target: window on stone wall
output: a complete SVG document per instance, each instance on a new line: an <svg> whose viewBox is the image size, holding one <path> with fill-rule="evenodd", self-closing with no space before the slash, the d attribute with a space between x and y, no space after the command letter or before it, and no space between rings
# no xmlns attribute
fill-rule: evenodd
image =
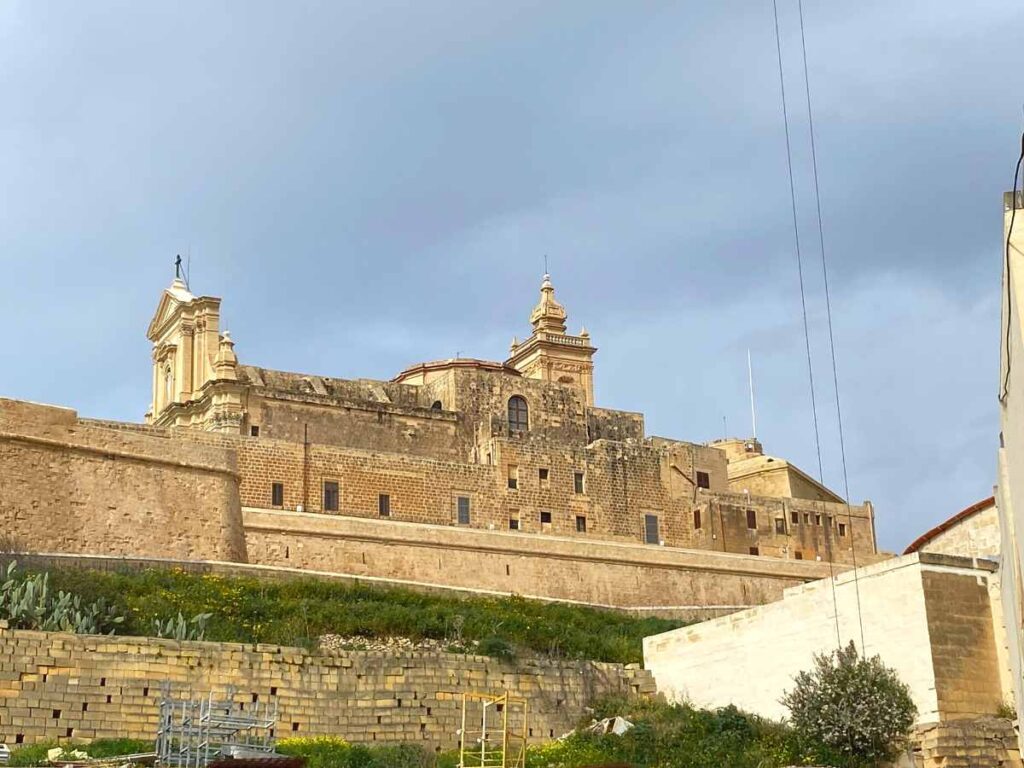
<svg viewBox="0 0 1024 768"><path fill-rule="evenodd" d="M695 508L693 511L693 525L694 529L700 529L702 524L701 515L701 509Z"/></svg>
<svg viewBox="0 0 1024 768"><path fill-rule="evenodd" d="M757 518L756 511L752 509L748 509L746 512L746 521L748 529L757 529Z"/></svg>
<svg viewBox="0 0 1024 768"><path fill-rule="evenodd" d="M540 511L540 520L541 524L550 524L552 520L551 513L550 511Z"/></svg>
<svg viewBox="0 0 1024 768"><path fill-rule="evenodd" d="M260 427L257 425L252 425L250 428L250 435L253 437L258 437L260 433Z"/></svg>
<svg viewBox="0 0 1024 768"><path fill-rule="evenodd" d="M653 514L646 514L644 522L644 541L648 544L658 545L660 542L660 537L658 516Z"/></svg>
<svg viewBox="0 0 1024 768"><path fill-rule="evenodd" d="M520 530L520 521L518 517L510 517L508 524L509 530Z"/></svg>
<svg viewBox="0 0 1024 768"><path fill-rule="evenodd" d="M508 468L508 478L507 483L509 489L518 489L518 467L511 464Z"/></svg>
<svg viewBox="0 0 1024 768"><path fill-rule="evenodd" d="M549 468L539 468L538 473L539 483L541 488L545 488L549 487Z"/></svg>
<svg viewBox="0 0 1024 768"><path fill-rule="evenodd" d="M516 395L510 398L508 402L508 424L510 433L523 433L528 431L529 427L528 408L527 401L522 396Z"/></svg>
<svg viewBox="0 0 1024 768"><path fill-rule="evenodd" d="M272 483L271 504L272 506L279 507L283 506L284 502L284 487L283 483L277 482Z"/></svg>
<svg viewBox="0 0 1024 768"><path fill-rule="evenodd" d="M838 523L838 533L840 537L845 537L847 534L847 523Z"/></svg>
<svg viewBox="0 0 1024 768"><path fill-rule="evenodd" d="M702 488L706 489L710 488L710 480L709 473L702 471L696 471L696 483L698 488Z"/></svg>
<svg viewBox="0 0 1024 768"><path fill-rule="evenodd" d="M786 531L785 520L782 518L775 518L775 533L778 535L785 535Z"/></svg>
<svg viewBox="0 0 1024 768"><path fill-rule="evenodd" d="M390 496L387 494L379 494L378 501L378 513L380 517L390 517L391 513L390 500Z"/></svg>
<svg viewBox="0 0 1024 768"><path fill-rule="evenodd" d="M800 551L796 551L794 555L795 559L798 560L802 560L803 558L803 553Z"/></svg>
<svg viewBox="0 0 1024 768"><path fill-rule="evenodd" d="M324 511L339 511L340 497L338 481L325 481L323 487L323 507Z"/></svg>
<svg viewBox="0 0 1024 768"><path fill-rule="evenodd" d="M799 513L793 511L790 515L791 523L795 525L799 523Z"/></svg>
<svg viewBox="0 0 1024 768"><path fill-rule="evenodd" d="M810 519L810 514L808 513L804 513L803 518L804 524L810 524L811 520Z"/></svg>
<svg viewBox="0 0 1024 768"><path fill-rule="evenodd" d="M814 521L815 525L821 525L821 515L819 514L815 514L814 517Z"/></svg>
<svg viewBox="0 0 1024 768"><path fill-rule="evenodd" d="M751 546L753 547L749 547L749 554L752 555L759 555L759 548L756 546Z"/></svg>
<svg viewBox="0 0 1024 768"><path fill-rule="evenodd" d="M457 498L457 521L459 525L470 525L470 497L461 496Z"/></svg>
<svg viewBox="0 0 1024 768"><path fill-rule="evenodd" d="M584 472L574 472L574 492L577 494L584 494Z"/></svg>
<svg viewBox="0 0 1024 768"><path fill-rule="evenodd" d="M431 409L438 411L443 410L443 406L442 401L437 400L432 403Z"/></svg>
<svg viewBox="0 0 1024 768"><path fill-rule="evenodd" d="M587 520L585 516L577 515L575 519L577 533L587 533Z"/></svg>

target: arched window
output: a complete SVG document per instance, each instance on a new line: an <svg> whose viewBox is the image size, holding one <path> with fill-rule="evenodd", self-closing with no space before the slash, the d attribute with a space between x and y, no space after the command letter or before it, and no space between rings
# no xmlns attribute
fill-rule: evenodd
<svg viewBox="0 0 1024 768"><path fill-rule="evenodd" d="M528 431L529 426L528 407L526 400L522 396L516 395L509 399L508 404L508 423L510 433L520 433Z"/></svg>
<svg viewBox="0 0 1024 768"><path fill-rule="evenodd" d="M432 405L432 409L438 411L443 410L443 405L441 401L437 400L438 401L434 401Z"/></svg>

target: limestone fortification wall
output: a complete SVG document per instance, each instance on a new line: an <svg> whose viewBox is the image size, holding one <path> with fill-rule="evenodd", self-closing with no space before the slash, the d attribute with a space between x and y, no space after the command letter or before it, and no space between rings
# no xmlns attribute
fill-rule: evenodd
<svg viewBox="0 0 1024 768"><path fill-rule="evenodd" d="M13 544L30 550L246 561L235 457L229 450L131 430L111 429L95 423L79 421L73 410L0 399L0 525Z"/></svg>
<svg viewBox="0 0 1024 768"><path fill-rule="evenodd" d="M0 399L0 524L19 551L245 563L568 601L702 619L779 599L784 589L827 575L827 563L749 556L748 548L793 540L794 532L776 533L776 522L795 512L798 500L763 500L757 507L757 530L747 527L747 500L720 493L713 500L678 478L695 472L701 452L721 453L689 444L657 441L650 447L597 441L592 448L557 448L540 440L492 440L493 463L473 464L280 440L78 419L73 410ZM659 531L668 546L643 544L643 513L659 513ZM323 482L339 483L340 512L321 514ZM283 483L283 507L305 507L305 512L266 509L275 482ZM470 499L471 525L458 525L458 498ZM690 506L695 498L702 512L700 529L692 529ZM507 464L519 467L519 488L509 489ZM378 496L390 495L390 517L378 516ZM574 487L573 468L584 469L582 493ZM804 526L829 532L828 524ZM520 530L508 530L514 514Z"/></svg>
<svg viewBox="0 0 1024 768"><path fill-rule="evenodd" d="M244 517L251 563L370 576L385 574L400 580L572 601L688 618L705 618L780 599L785 589L828 576L828 563L761 558L735 554L676 549L594 540L590 541L525 534L245 508Z"/></svg>
<svg viewBox="0 0 1024 768"><path fill-rule="evenodd" d="M279 716L276 737L335 734L353 742L416 742L431 748L456 747L460 716L459 695L464 692L507 692L529 699L530 736L539 742L572 729L592 700L606 694L653 693L651 677L642 670L614 664L541 660L506 663L484 657L422 652L344 652L315 656L300 648L58 634L0 629L0 740L10 744L53 738L89 739L107 737L155 738L162 684L167 681L178 694L214 692L221 695L232 685L241 704L278 702Z"/></svg>

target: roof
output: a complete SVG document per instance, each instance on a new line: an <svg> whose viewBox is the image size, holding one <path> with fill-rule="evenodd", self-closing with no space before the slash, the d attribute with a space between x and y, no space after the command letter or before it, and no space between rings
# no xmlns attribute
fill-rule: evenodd
<svg viewBox="0 0 1024 768"><path fill-rule="evenodd" d="M994 506L995 502L994 497L990 496L968 507L924 533L916 539L905 549L903 554L910 554L918 551L924 546L941 534L963 521Z"/></svg>
<svg viewBox="0 0 1024 768"><path fill-rule="evenodd" d="M787 460L763 454L756 454L740 459L729 461L727 467L728 477L730 481L771 471L790 471L812 486L820 490L822 494L830 497L837 503L846 503L843 498L803 471Z"/></svg>
<svg viewBox="0 0 1024 768"><path fill-rule="evenodd" d="M514 368L503 363L472 358L453 358L451 359L419 363L408 367L395 376L391 381L398 383L410 377L418 374L455 368L466 368L498 372L510 375L521 376L520 372Z"/></svg>

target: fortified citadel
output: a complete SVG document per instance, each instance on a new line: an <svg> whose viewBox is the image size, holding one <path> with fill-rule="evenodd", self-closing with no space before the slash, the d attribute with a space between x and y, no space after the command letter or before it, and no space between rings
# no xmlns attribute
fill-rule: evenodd
<svg viewBox="0 0 1024 768"><path fill-rule="evenodd" d="M231 337L220 330L220 298L193 295L179 276L163 293L146 333L153 346L152 404L143 424L87 420L67 409L0 399L0 519L12 539L32 551L247 563L692 616L714 615L779 599L784 589L878 559L871 504L851 505L789 462L765 454L757 439L727 439L701 444L646 435L643 414L600 408L594 404L595 346L586 330L571 336L550 278L545 274L526 341L514 340L507 360L453 359L412 365L389 381L349 380L277 371L239 363Z"/></svg>

